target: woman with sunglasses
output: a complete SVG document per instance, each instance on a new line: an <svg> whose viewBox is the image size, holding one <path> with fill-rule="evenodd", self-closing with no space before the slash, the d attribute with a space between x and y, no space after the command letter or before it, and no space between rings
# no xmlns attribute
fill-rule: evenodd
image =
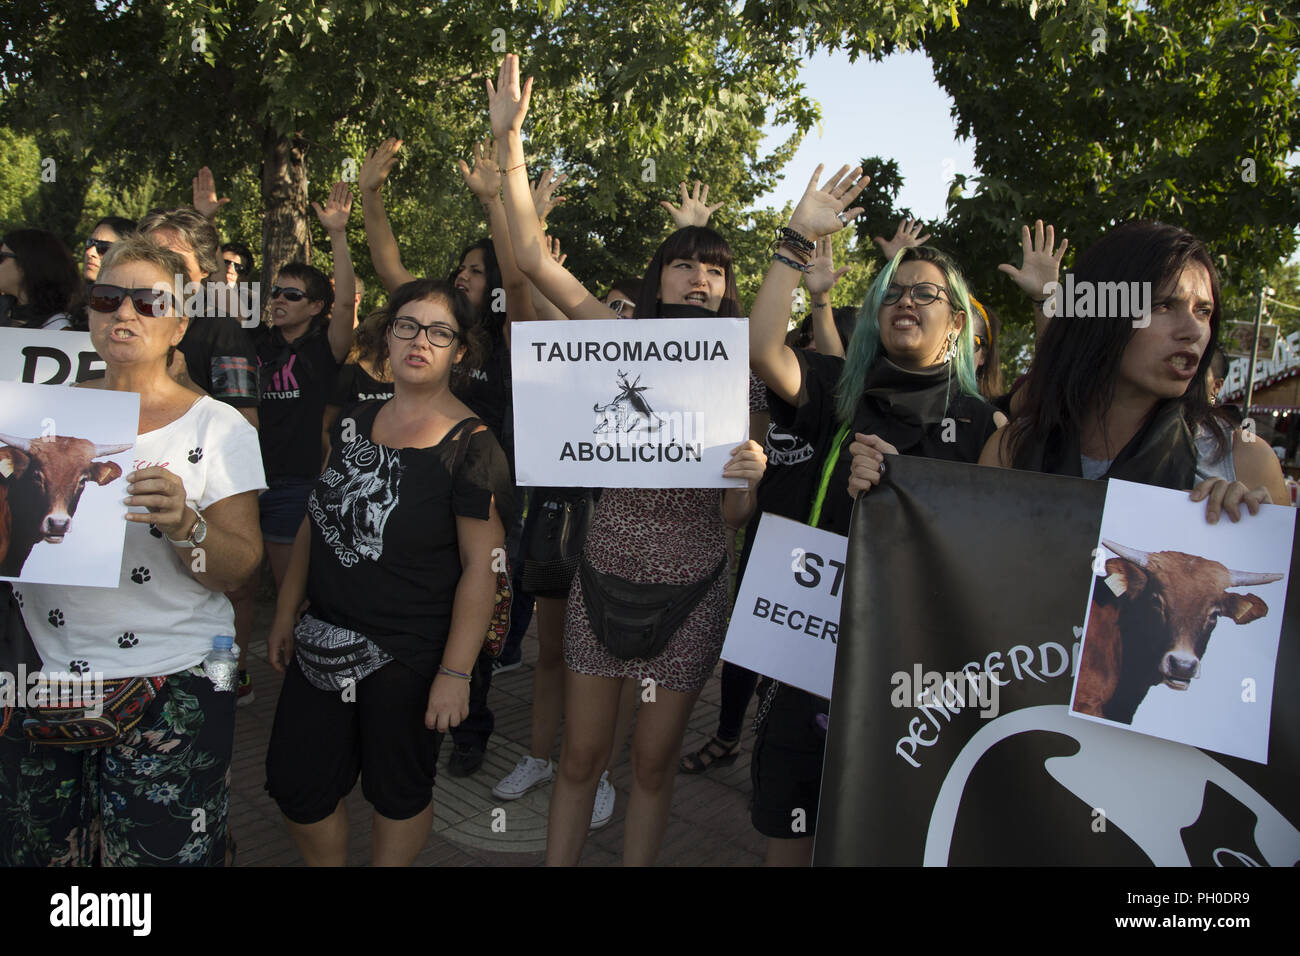
<svg viewBox="0 0 1300 956"><path fill-rule="evenodd" d="M445 282L418 279L399 288L388 304L381 357L392 366L394 397L352 407L331 435L333 451L325 471L316 482L280 595L267 647L272 665L285 673L267 757L267 785L308 865L345 865L349 825L342 801L361 777L364 795L374 808L371 861L375 866L410 866L429 838L433 817L432 793L441 736L469 714L470 674L484 642L496 595L496 564L505 542L504 525L513 519L511 482L502 451L491 433L454 394L450 384L483 354L467 298ZM297 620L304 597L310 610Z"/></svg>
<svg viewBox="0 0 1300 956"><path fill-rule="evenodd" d="M584 597L584 569L569 591L564 637L565 681L563 746L548 819L547 864L576 866L582 853L602 775L610 757L622 685L627 678L655 681L655 702L640 707L632 742L633 785L626 816L623 855L624 865L651 865L657 857L667 823L680 748L693 705L719 660L729 606L725 528L745 521L765 461L760 446L750 440L735 448L722 475L747 479L744 489L607 489L602 492L587 532L582 561L591 572L613 575L652 591L656 585L704 586L704 594L655 658L626 660L613 655L593 628ZM518 56L506 56L495 87L488 81L491 119L504 175L505 209L516 261L529 280L571 319L616 317L546 251L525 168L521 134L533 81L520 85ZM666 316L709 318L740 314L730 247L715 231L690 226L670 234L651 259L635 303L640 320Z"/></svg>
<svg viewBox="0 0 1300 956"><path fill-rule="evenodd" d="M99 220L83 243L84 250L82 274L87 286L97 279L102 259L113 243L135 232L136 224L133 220L118 216L107 216Z"/></svg>
<svg viewBox="0 0 1300 956"><path fill-rule="evenodd" d="M277 589L283 581L292 545L306 510L307 498L322 466L321 432L326 405L341 365L351 348L354 274L346 237L346 226L353 200L346 182L335 183L325 207L312 204L332 246L336 296L323 272L300 262L282 267L267 297L270 324L259 326L253 334L259 360L260 402L260 434L269 488L259 501L264 543Z"/></svg>
<svg viewBox="0 0 1300 956"><path fill-rule="evenodd" d="M866 184L859 169L842 168L818 188L819 166L776 245L771 266L750 312L750 366L767 385L773 424L811 445L814 454L800 463L771 468L758 492L761 505L776 514L846 535L855 494L878 482L885 454L907 454L973 463L1001 417L980 398L975 380L969 294L958 268L947 256L924 245L899 249L871 285L844 358L790 349L784 342L792 296L820 239L835 233L861 211L847 208ZM769 681L760 709L761 718L751 770L754 787L751 821L768 839L767 861L771 865L809 865L815 828L828 702L804 692Z"/></svg>
<svg viewBox="0 0 1300 956"><path fill-rule="evenodd" d="M81 325L82 290L75 261L61 241L53 233L36 229L15 229L0 238L0 297L4 297L0 306L0 325L33 329L59 330Z"/></svg>
<svg viewBox="0 0 1300 956"><path fill-rule="evenodd" d="M125 476L128 508L119 586L108 588L24 584L15 589L34 643L47 669L103 676L105 695L126 694L123 715L143 707L139 722L99 749L69 752L53 745L34 755L24 734L24 712L15 714L0 740L0 865L222 865L226 857L230 768L234 731L235 693L217 689L201 667L215 636L232 633L233 611L224 593L242 583L262 560L256 520L256 493L265 486L255 430L231 407L179 385L168 374L168 362L188 323L167 288L184 265L178 255L137 236L117 241L105 258L89 299L90 337L106 366L105 378L80 386L138 393L140 401L134 470Z"/></svg>
<svg viewBox="0 0 1300 956"><path fill-rule="evenodd" d="M1059 315L1046 325L1033 364L1021 391L1023 404L1015 420L989 441L980 463L1091 478L1117 478L1191 492L1192 501L1206 500L1206 520L1215 524L1225 510L1234 523L1246 511L1256 515L1260 503L1288 504L1290 500L1277 457L1264 441L1256 441L1216 411L1208 400L1206 378L1223 313L1218 275L1208 250L1194 235L1176 226L1132 221L1114 228L1078 257L1073 273L1074 288L1097 288L1097 283L1146 283L1151 290L1150 312L1080 318Z"/></svg>

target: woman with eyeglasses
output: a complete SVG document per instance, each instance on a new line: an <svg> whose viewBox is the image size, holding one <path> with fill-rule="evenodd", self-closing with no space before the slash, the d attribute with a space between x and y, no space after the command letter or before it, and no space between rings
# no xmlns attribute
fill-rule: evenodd
<svg viewBox="0 0 1300 956"><path fill-rule="evenodd" d="M140 400L134 470L126 475L127 513L119 585L114 588L21 584L15 590L33 641L47 670L102 676L105 698L124 697L121 710L120 736L95 749L75 751L49 745L34 753L23 729L26 720L35 734L41 717L19 709L0 738L0 865L219 866L226 860L230 768L234 733L235 693L217 689L201 666L217 635L232 634L233 612L225 594L251 575L262 559L255 498L265 486L256 432L233 408L175 383L167 368L188 321L167 288L184 265L179 256L140 237L126 237L109 249L89 298L90 339L106 366L105 377L80 387L136 392ZM24 466L24 450L12 440L4 451L11 466ZM117 465L102 465L96 480L105 484L119 476Z"/></svg>
<svg viewBox="0 0 1300 956"><path fill-rule="evenodd" d="M260 434L269 488L259 501L263 538L277 589L283 581L294 539L302 522L312 485L322 467L321 433L325 407L341 365L351 348L354 275L346 237L346 226L353 200L346 182L335 183L325 207L312 204L332 246L336 296L326 275L304 263L290 263L281 269L267 297L270 322L253 331L259 361L260 401Z"/></svg>
<svg viewBox="0 0 1300 956"><path fill-rule="evenodd" d="M350 407L331 435L333 452L311 495L307 517L299 528L268 641L270 661L285 674L267 757L267 785L308 865L339 866L347 863L348 823L343 801L359 777L373 813L371 863L377 866L409 866L427 843L433 819L432 794L441 736L469 713L471 671L480 652L496 600L496 565L513 512L511 481L502 450L482 421L454 394L451 383L482 357L483 347L466 297L444 281L418 280L399 287L387 306L381 358L392 366L394 397ZM297 619L304 597L310 609Z"/></svg>
<svg viewBox="0 0 1300 956"><path fill-rule="evenodd" d="M993 310L972 296L971 303L974 309L973 326L976 379L981 395L991 404L1004 393L1004 388L999 343L1000 319Z"/></svg>
<svg viewBox="0 0 1300 956"><path fill-rule="evenodd" d="M83 243L84 252L82 274L87 285L97 279L102 260L113 243L136 232L136 222L130 219L118 216L107 216L99 220Z"/></svg>
<svg viewBox="0 0 1300 956"><path fill-rule="evenodd" d="M981 399L976 382L969 292L956 264L931 247L914 245L898 250L871 284L844 358L791 349L784 342L792 296L821 239L841 229L862 210L847 208L866 184L859 169L842 168L819 189L820 165L776 244L771 265L750 313L750 366L767 385L773 424L809 446L813 453L799 462L770 468L758 492L760 508L840 534L847 534L854 497L879 482L886 454L906 454L975 463L986 440L1004 419ZM763 696L751 773L755 790L750 814L755 828L768 837L768 865L809 865L815 831L828 702L811 694L769 681Z"/></svg>
<svg viewBox="0 0 1300 956"><path fill-rule="evenodd" d="M0 325L33 329L60 330L82 325L82 290L75 261L58 237L48 231L26 228L13 230L0 238Z"/></svg>

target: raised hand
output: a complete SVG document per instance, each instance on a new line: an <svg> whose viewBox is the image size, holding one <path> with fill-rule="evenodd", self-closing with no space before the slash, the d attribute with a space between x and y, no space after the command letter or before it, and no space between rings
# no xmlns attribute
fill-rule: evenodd
<svg viewBox="0 0 1300 956"><path fill-rule="evenodd" d="M397 155L402 145L402 140L394 138L387 138L378 147L368 152L358 174L358 185L362 192L379 193L397 160Z"/></svg>
<svg viewBox="0 0 1300 956"><path fill-rule="evenodd" d="M831 241L828 237L817 240L813 257L809 260L804 276L804 281L810 295L815 296L828 293L839 280L851 269L849 265L836 270L833 263Z"/></svg>
<svg viewBox="0 0 1300 956"><path fill-rule="evenodd" d="M900 221L893 237L887 241L882 236L877 236L872 239L880 248L886 260L892 261L895 255L902 249L921 245L930 238L930 233L920 237L922 222L908 217Z"/></svg>
<svg viewBox="0 0 1300 956"><path fill-rule="evenodd" d="M316 202L312 204L317 216L326 232L333 235L345 232L352 205L352 196L348 185L341 181L334 184L324 209Z"/></svg>
<svg viewBox="0 0 1300 956"><path fill-rule="evenodd" d="M554 169L548 167L545 171L531 186L531 192L534 205L540 223L545 227L548 215L554 208L564 201L564 196L554 196L555 191L567 178L567 174L556 175Z"/></svg>
<svg viewBox="0 0 1300 956"><path fill-rule="evenodd" d="M519 80L519 57L514 54L507 54L501 66L496 85L489 79L485 80L489 101L489 109L493 134L500 140L512 132L517 133L521 130L528 108L533 82L530 76L521 88Z"/></svg>
<svg viewBox="0 0 1300 956"><path fill-rule="evenodd" d="M460 172L468 188L481 202L488 202L500 198L501 178L500 168L495 158L495 146L490 138L474 145L474 165L472 171L463 159L458 161Z"/></svg>
<svg viewBox="0 0 1300 956"><path fill-rule="evenodd" d="M551 258L559 265L563 265L567 258L567 254L561 253L561 245L559 239L553 236L547 235L545 239L547 251Z"/></svg>
<svg viewBox="0 0 1300 956"><path fill-rule="evenodd" d="M659 204L668 211L678 229L690 226L705 227L712 214L723 205L722 201L709 207L707 203L709 189L708 185L696 179L693 194L688 192L688 185L684 181L680 183L681 205L676 207L669 200L663 200Z"/></svg>
<svg viewBox="0 0 1300 956"><path fill-rule="evenodd" d="M843 166L820 187L816 184L825 166L819 163L790 220L790 228L811 240L828 236L840 230L863 211L861 207L845 209L861 192L871 179L862 175L862 168Z"/></svg>
<svg viewBox="0 0 1300 956"><path fill-rule="evenodd" d="M213 219L222 207L231 201L229 198L217 198L214 177L209 167L204 166L200 168L197 175L192 181L192 204L197 211L208 219Z"/></svg>
<svg viewBox="0 0 1300 956"><path fill-rule="evenodd" d="M1027 296L1036 301L1042 301L1048 294L1046 287L1058 280L1061 261L1068 245L1068 240L1062 239L1060 247L1055 249L1054 227L1037 219L1032 236L1029 225L1022 227L1022 266L1018 269L1007 263L998 265L998 270L1010 276Z"/></svg>

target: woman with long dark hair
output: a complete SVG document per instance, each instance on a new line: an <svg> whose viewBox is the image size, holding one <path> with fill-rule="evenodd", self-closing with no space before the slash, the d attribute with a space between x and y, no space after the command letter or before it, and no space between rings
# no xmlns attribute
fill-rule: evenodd
<svg viewBox="0 0 1300 956"><path fill-rule="evenodd" d="M1090 478L1118 478L1192 492L1192 500L1207 500L1207 519L1213 524L1223 510L1236 522L1243 507L1255 514L1261 502L1289 503L1279 462L1266 443L1252 440L1217 414L1208 400L1206 376L1221 323L1222 307L1218 276L1209 252L1194 235L1174 225L1131 221L1112 230L1077 258L1072 289L1123 288L1131 292L1113 313L1074 319L1061 308L1044 330L1016 419L988 442L981 463Z"/></svg>
<svg viewBox="0 0 1300 956"><path fill-rule="evenodd" d="M98 220L83 244L84 250L82 274L87 284L96 280L103 256L107 254L113 243L135 232L136 224L134 220L118 216L107 216Z"/></svg>
<svg viewBox="0 0 1300 956"><path fill-rule="evenodd" d="M581 569L569 594L564 641L566 710L562 752L549 814L547 864L575 865L580 859L601 777L609 758L624 679L654 680L655 700L639 713L632 745L633 786L626 816L623 861L626 865L651 865L659 852L668 818L678 753L695 700L717 663L725 633L728 595L725 525L737 526L747 519L765 459L757 443L746 442L735 449L722 475L747 479L745 489L606 489L602 494L588 530ZM490 111L504 177L504 201L517 266L538 289L570 318L616 318L615 314L547 253L529 187L520 132L527 110L532 80L520 88L518 57L506 56L495 88L489 83ZM717 317L740 314L730 249L715 231L689 226L670 234L650 260L636 305L637 319L667 316ZM695 595L694 607L653 658L626 659L614 655L592 623L585 589L614 575L631 588L655 589L657 585L679 586Z"/></svg>
<svg viewBox="0 0 1300 956"><path fill-rule="evenodd" d="M859 169L842 168L819 189L820 165L784 230L750 314L750 357L752 369L767 384L773 424L798 442L790 463L771 468L758 491L760 509L846 535L855 496L878 482L885 454L905 454L973 463L1001 417L981 399L975 377L970 295L958 267L949 257L928 246L909 246L897 251L871 284L844 358L788 348L784 338L792 296L820 240L844 227L860 210L846 208L866 184ZM769 838L767 858L770 865L807 865L811 861L828 703L811 694L771 682L764 693L752 767L754 790L751 816L754 827ZM758 523L753 521L746 536L752 539Z"/></svg>
<svg viewBox="0 0 1300 956"><path fill-rule="evenodd" d="M0 238L0 295L12 297L12 304L2 324L15 327L55 330L73 328L82 297L81 283L75 261L58 237L44 229L14 229Z"/></svg>

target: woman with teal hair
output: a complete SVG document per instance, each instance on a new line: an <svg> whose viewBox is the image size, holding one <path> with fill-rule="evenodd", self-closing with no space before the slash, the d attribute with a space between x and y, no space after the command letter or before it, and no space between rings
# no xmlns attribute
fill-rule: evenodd
<svg viewBox="0 0 1300 956"><path fill-rule="evenodd" d="M844 359L786 347L785 336L792 296L819 239L838 231L862 210L846 209L866 184L859 169L842 168L819 189L820 165L785 229L779 230L769 271L750 311L750 367L767 384L773 424L811 448L813 453L794 465L770 464L758 491L758 508L847 535L854 498L880 481L885 454L902 454L976 463L985 441L1005 419L981 398L976 379L970 296L958 267L948 256L926 245L898 251L871 284ZM828 702L803 691L773 683L764 695L751 770L754 788L751 816L755 827L769 838L767 860L771 865L806 865L811 861Z"/></svg>

